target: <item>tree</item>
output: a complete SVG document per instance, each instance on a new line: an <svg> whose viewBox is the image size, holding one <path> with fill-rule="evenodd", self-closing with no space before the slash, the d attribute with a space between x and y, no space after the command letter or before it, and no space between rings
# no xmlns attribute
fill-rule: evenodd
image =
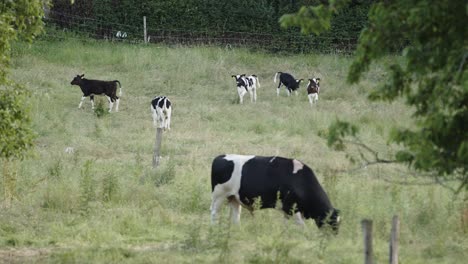
<svg viewBox="0 0 468 264"><path fill-rule="evenodd" d="M5 199L8 205L12 198L14 193L14 180L9 164L14 160L23 159L27 149L31 148L33 141L33 134L30 128L30 119L25 106L25 96L27 92L23 87L8 79L8 71L10 67L11 49L12 42L20 38L30 42L38 35L42 32L43 24L42 20L43 12L43 7L48 4L48 0L16 0L14 1L1 1L0 4L0 160L3 162L4 190Z"/></svg>
<svg viewBox="0 0 468 264"><path fill-rule="evenodd" d="M406 163L411 167L439 178L454 179L461 183L454 191L468 190L468 82L466 71L468 39L466 26L468 5L463 1L396 0L394 1L376 1L370 9L368 25L361 33L354 60L349 70L347 81L351 83L357 83L364 72L368 70L372 62L390 53L399 53L405 59L403 63L394 62L388 67L389 76L388 80L369 94L369 100L392 101L402 97L407 104L415 110L413 117L415 121L414 128L395 128L390 140L405 147L395 155L395 161ZM300 26L303 33L313 32L317 34L329 29L331 17L349 4L351 0L331 0L327 3L313 7L307 6L300 9L298 13L285 15L280 19L281 26ZM356 137L357 127L340 120L330 128L329 145L343 147L343 139L347 136ZM394 44L405 44L403 49Z"/></svg>

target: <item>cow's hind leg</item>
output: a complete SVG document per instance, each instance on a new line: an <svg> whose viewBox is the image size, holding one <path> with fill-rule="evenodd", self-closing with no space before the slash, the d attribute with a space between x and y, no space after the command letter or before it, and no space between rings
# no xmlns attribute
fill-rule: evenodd
<svg viewBox="0 0 468 264"><path fill-rule="evenodd" d="M113 103L112 98L106 95L107 100L108 98L109 106L109 112L108 110L109 114L111 112L113 107Z"/></svg>
<svg viewBox="0 0 468 264"><path fill-rule="evenodd" d="M172 108L170 106L166 111L166 127L169 131L170 130L171 116L172 112Z"/></svg>
<svg viewBox="0 0 468 264"><path fill-rule="evenodd" d="M151 109L153 121L153 124L156 129L157 126L157 122L158 116L156 111L151 104Z"/></svg>
<svg viewBox="0 0 468 264"><path fill-rule="evenodd" d="M215 223L217 219L217 215L220 208L222 204L225 200L227 197L226 193L225 192L221 187L220 185L216 185L212 193L212 202L210 207L211 215L211 223L213 224Z"/></svg>
<svg viewBox="0 0 468 264"><path fill-rule="evenodd" d="M241 205L239 201L237 200L235 196L230 196L229 198L230 212L231 219L234 224L239 224L240 222Z"/></svg>
<svg viewBox="0 0 468 264"><path fill-rule="evenodd" d="M278 97L280 92L280 88L282 84L281 82L280 82L277 88L277 95Z"/></svg>
<svg viewBox="0 0 468 264"><path fill-rule="evenodd" d="M159 107L156 108L158 123L159 121L159 126L157 127L162 128L164 129L165 127L165 115L163 109L162 109Z"/></svg>
<svg viewBox="0 0 468 264"><path fill-rule="evenodd" d="M120 98L116 96L115 95L115 100L116 104L115 108L115 112L118 112L119 110L119 104Z"/></svg>

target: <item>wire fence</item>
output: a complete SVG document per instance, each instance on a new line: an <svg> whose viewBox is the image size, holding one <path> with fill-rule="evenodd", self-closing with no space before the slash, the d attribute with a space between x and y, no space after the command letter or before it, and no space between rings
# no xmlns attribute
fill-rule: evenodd
<svg viewBox="0 0 468 264"><path fill-rule="evenodd" d="M222 31L202 31L165 28L148 24L146 28L147 36L145 40L145 29L143 26L143 18L141 18L141 26L136 26L100 20L97 19L52 11L50 11L45 20L48 29L45 36L47 38L73 38L84 39L89 38L99 40L120 41L130 43L153 43L173 45L213 45L227 47L246 47L256 49L266 50L272 52L282 52L305 53L314 52L351 54L355 50L357 43L357 38L342 38L308 35L309 36L302 35L296 32L288 31L274 33Z"/></svg>

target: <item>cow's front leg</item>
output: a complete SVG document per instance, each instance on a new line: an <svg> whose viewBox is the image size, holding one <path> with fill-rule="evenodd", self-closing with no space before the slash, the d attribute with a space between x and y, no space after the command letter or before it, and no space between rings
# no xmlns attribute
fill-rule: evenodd
<svg viewBox="0 0 468 264"><path fill-rule="evenodd" d="M95 108L94 99L94 95L90 95L90 99L92 107L92 110L96 109Z"/></svg>
<svg viewBox="0 0 468 264"><path fill-rule="evenodd" d="M313 106L313 95L311 94L309 94L308 97L310 105Z"/></svg>
<svg viewBox="0 0 468 264"><path fill-rule="evenodd" d="M238 92L240 104L243 104L243 98L245 94L246 93L245 88L241 87L238 87Z"/></svg>
<svg viewBox="0 0 468 264"><path fill-rule="evenodd" d="M83 95L81 98L81 100L79 104L78 108L81 108L84 100L85 100L86 97Z"/></svg>

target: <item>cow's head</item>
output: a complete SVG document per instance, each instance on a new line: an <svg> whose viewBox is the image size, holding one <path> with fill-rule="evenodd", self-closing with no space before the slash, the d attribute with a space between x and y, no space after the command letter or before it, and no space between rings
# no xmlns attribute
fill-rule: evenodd
<svg viewBox="0 0 468 264"><path fill-rule="evenodd" d="M237 87L244 86L246 86L247 85L245 77L246 74L242 74L240 75L232 75L231 77L235 79L237 84Z"/></svg>
<svg viewBox="0 0 468 264"><path fill-rule="evenodd" d="M299 88L300 83L304 80L302 79L297 79L295 80Z"/></svg>
<svg viewBox="0 0 468 264"><path fill-rule="evenodd" d="M309 79L309 82L308 87L319 87L320 78L311 78L313 79Z"/></svg>
<svg viewBox="0 0 468 264"><path fill-rule="evenodd" d="M334 208L324 216L319 217L315 220L318 227L321 228L325 226L327 226L331 227L334 232L337 233L341 222L340 211L340 210Z"/></svg>
<svg viewBox="0 0 468 264"><path fill-rule="evenodd" d="M80 85L83 77L84 75L83 73L82 75L78 75L75 77L74 78L71 82L71 85Z"/></svg>

